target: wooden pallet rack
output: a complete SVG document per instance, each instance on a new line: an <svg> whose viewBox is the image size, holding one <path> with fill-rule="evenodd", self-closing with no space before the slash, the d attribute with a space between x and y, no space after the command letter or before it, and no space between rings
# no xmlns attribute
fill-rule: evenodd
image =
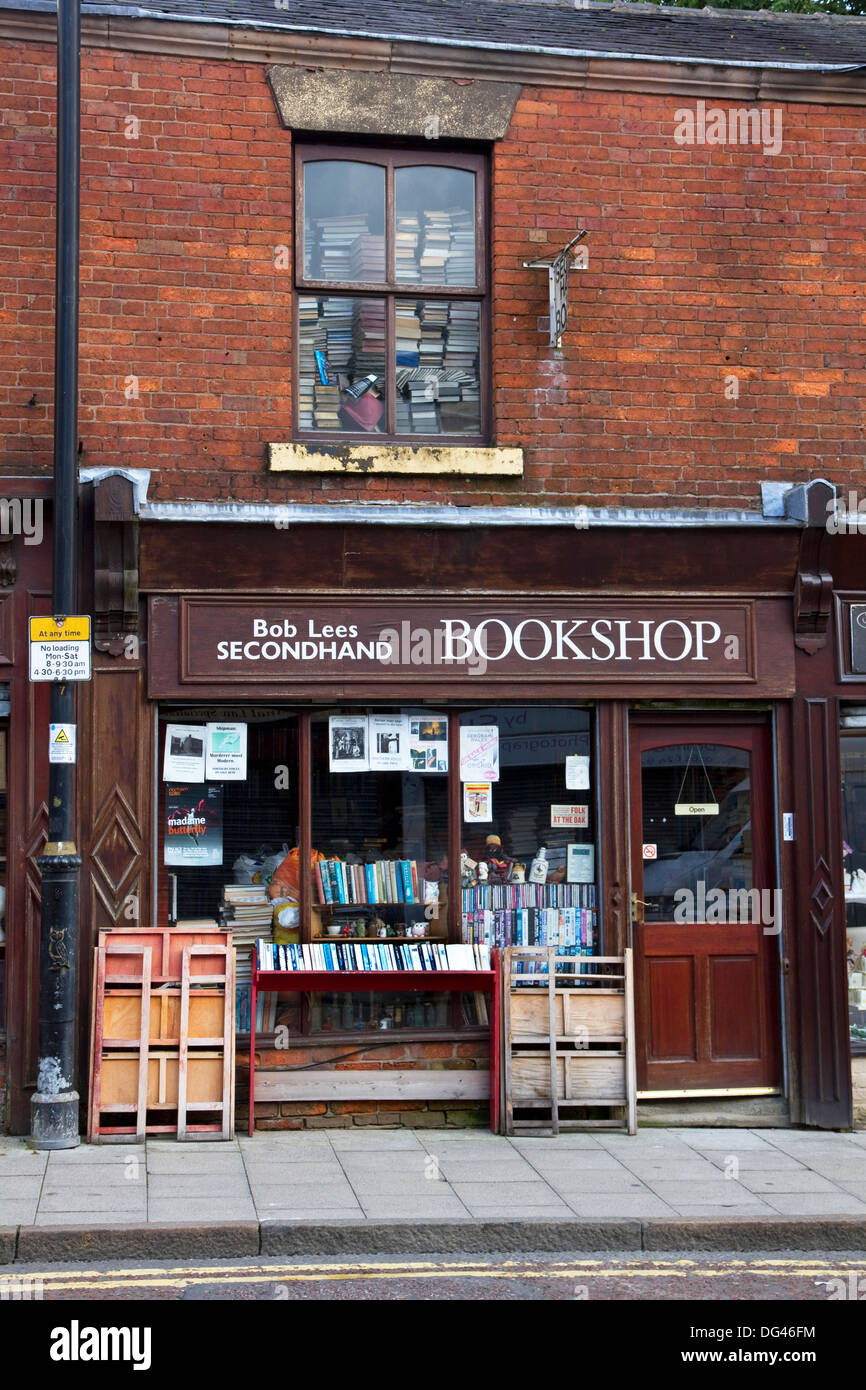
<svg viewBox="0 0 866 1390"><path fill-rule="evenodd" d="M230 934L216 927L191 930L175 928L119 929L102 931L95 949L88 1132L91 1143L136 1142L151 1134L174 1134L180 1140L232 1138L234 1120L234 954Z"/></svg>
<svg viewBox="0 0 866 1390"><path fill-rule="evenodd" d="M634 1042L634 999L631 949L621 957L577 957L551 947L510 947L503 954L503 1072L505 1132L509 1134L596 1128L627 1128L629 1134L636 1134L636 1076ZM609 1110L609 1116L562 1117L560 1110Z"/></svg>

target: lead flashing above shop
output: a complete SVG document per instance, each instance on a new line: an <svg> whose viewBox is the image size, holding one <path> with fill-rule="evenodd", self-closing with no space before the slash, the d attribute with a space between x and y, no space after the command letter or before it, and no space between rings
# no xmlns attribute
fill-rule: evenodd
<svg viewBox="0 0 866 1390"><path fill-rule="evenodd" d="M303 524L384 525L428 527L570 527L580 531L600 527L625 527L654 529L747 527L801 529L801 524L786 516L769 518L752 511L693 509L667 509L591 508L581 505L570 508L540 508L515 506L481 507L432 506L384 503L294 504L174 501L146 503L140 512L142 522L217 522L270 525L285 528Z"/></svg>

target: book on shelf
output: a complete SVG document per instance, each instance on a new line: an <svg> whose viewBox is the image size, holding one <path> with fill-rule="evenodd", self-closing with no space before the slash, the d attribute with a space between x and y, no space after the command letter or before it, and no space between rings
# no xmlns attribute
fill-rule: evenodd
<svg viewBox="0 0 866 1390"><path fill-rule="evenodd" d="M464 938L500 947L525 945L558 946L589 956L597 951L597 905L595 884L520 884L480 885L462 890L462 917Z"/></svg>
<svg viewBox="0 0 866 1390"><path fill-rule="evenodd" d="M399 903L414 905L437 900L429 894L429 886L419 873L417 861L407 859L371 861L365 864L353 864L338 860L327 860L317 863L314 869L314 883L319 903L330 905L362 905Z"/></svg>
<svg viewBox="0 0 866 1390"><path fill-rule="evenodd" d="M465 943L459 944L424 941L410 944L393 941L373 940L361 942L324 940L301 944L280 944L260 939L255 947L260 972L332 972L345 971L357 973L394 972L462 972L491 971L490 947L481 943Z"/></svg>

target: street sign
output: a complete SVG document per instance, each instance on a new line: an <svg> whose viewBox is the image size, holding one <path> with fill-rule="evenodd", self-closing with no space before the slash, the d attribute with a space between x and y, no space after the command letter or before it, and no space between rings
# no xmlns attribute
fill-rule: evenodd
<svg viewBox="0 0 866 1390"><path fill-rule="evenodd" d="M549 345L559 347L568 321L568 293L569 273L573 259L569 249L565 249L557 257L548 268L549 280L550 329Z"/></svg>
<svg viewBox="0 0 866 1390"><path fill-rule="evenodd" d="M50 723L49 728L49 763L74 764L76 760L76 724Z"/></svg>
<svg viewBox="0 0 866 1390"><path fill-rule="evenodd" d="M551 260L546 259L530 262L524 262L524 268L546 269L548 273L549 287L549 346L559 348L562 344L562 336L567 327L568 317L568 286L569 274L572 269L585 268L585 259L579 261L575 258L581 255L573 249L587 234L587 230L582 230Z"/></svg>
<svg viewBox="0 0 866 1390"><path fill-rule="evenodd" d="M90 630L90 616L70 616L58 619L51 617L30 617L30 681L60 682L89 680L91 676Z"/></svg>

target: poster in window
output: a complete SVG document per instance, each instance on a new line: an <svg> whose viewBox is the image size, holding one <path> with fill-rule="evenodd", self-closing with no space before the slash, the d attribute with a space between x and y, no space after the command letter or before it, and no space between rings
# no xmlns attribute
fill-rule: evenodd
<svg viewBox="0 0 866 1390"><path fill-rule="evenodd" d="M473 782L465 781L463 785L463 818L465 823L491 822L493 817L492 808L492 784L488 782Z"/></svg>
<svg viewBox="0 0 866 1390"><path fill-rule="evenodd" d="M247 776L247 724L240 722L209 722L206 726L206 752L205 775L207 779L223 781L244 781Z"/></svg>
<svg viewBox="0 0 866 1390"><path fill-rule="evenodd" d="M448 715L424 714L409 714L409 770L421 773L443 773L448 771Z"/></svg>
<svg viewBox="0 0 866 1390"><path fill-rule="evenodd" d="M460 725L460 779L465 782L471 780L494 782L499 780L499 730L497 725L488 725L466 726Z"/></svg>
<svg viewBox="0 0 866 1390"><path fill-rule="evenodd" d="M223 786L201 782L183 784L171 783L166 787L164 864L170 866L221 866L223 862Z"/></svg>
<svg viewBox="0 0 866 1390"><path fill-rule="evenodd" d="M368 722L369 744L369 768L374 771L395 770L401 771L408 769L408 721L405 715L386 715L370 714Z"/></svg>
<svg viewBox="0 0 866 1390"><path fill-rule="evenodd" d="M206 725L169 724L166 726L163 771L163 781L203 782L205 778L205 753Z"/></svg>
<svg viewBox="0 0 866 1390"><path fill-rule="evenodd" d="M330 772L335 773L364 772L370 769L368 716L332 715L329 719Z"/></svg>

